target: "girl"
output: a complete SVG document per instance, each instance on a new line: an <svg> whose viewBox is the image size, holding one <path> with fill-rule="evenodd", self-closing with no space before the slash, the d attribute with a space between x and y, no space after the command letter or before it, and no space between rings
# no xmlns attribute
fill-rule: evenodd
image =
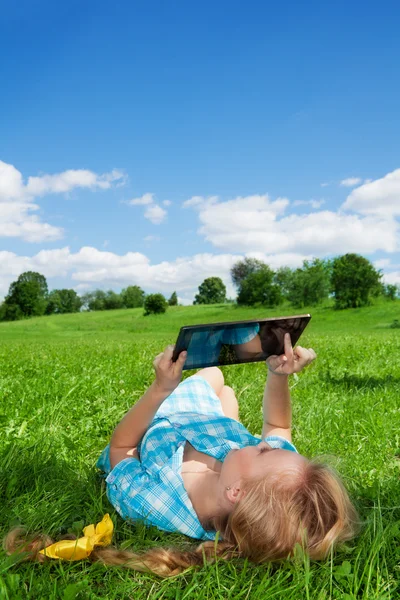
<svg viewBox="0 0 400 600"><path fill-rule="evenodd" d="M308 460L299 454L291 441L291 410L288 375L299 372L316 358L315 351L297 346L293 351L290 335L285 334L283 355L270 357L267 361L269 371L263 401L264 422L261 440L251 435L239 421L237 400L232 389L224 384L222 372L216 367L205 368L180 383L186 353L182 352L176 362L172 362L173 346L169 347L154 360L155 381L117 426L108 445L97 463L106 476L108 498L123 518L134 521L140 520L166 531L177 531L204 541L193 553L176 550L154 549L140 555L114 549L95 549L91 559L166 576L176 575L191 566L202 565L205 558L242 556L258 562L282 559L292 556L296 544L301 544L313 560L325 557L336 543L350 539L356 532L356 513L342 484L326 466ZM19 545L16 537L10 534L7 546L11 552ZM44 559L36 553L43 543L35 546L34 558ZM220 541L216 545L216 532Z"/></svg>

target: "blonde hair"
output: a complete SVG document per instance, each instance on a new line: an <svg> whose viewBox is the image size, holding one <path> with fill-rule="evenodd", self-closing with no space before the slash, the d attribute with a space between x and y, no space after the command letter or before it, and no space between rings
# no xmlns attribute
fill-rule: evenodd
<svg viewBox="0 0 400 600"><path fill-rule="evenodd" d="M358 531L357 514L342 483L330 467L310 460L304 467L298 477L293 477L293 472L281 472L278 479L267 476L261 479L244 482L243 495L229 516L224 519L215 518L208 524L221 533L224 542L204 542L192 551L158 548L140 554L111 548L95 549L89 559L109 565L118 565L139 571L150 572L162 577L170 577L181 573L190 567L199 566L220 558L227 560L234 557L246 557L257 563L290 558L298 544L307 552L311 559L324 559L338 543L350 540ZM52 540L46 536L37 536L29 542L21 529L14 529L5 538L5 548L8 553L21 552L21 560L50 560L39 554L39 550L51 544Z"/></svg>

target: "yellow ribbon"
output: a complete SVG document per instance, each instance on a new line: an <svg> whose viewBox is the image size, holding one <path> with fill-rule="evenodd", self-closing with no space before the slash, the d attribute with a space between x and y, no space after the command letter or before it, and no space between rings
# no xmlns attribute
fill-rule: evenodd
<svg viewBox="0 0 400 600"><path fill-rule="evenodd" d="M55 543L41 550L39 553L51 558L69 560L80 560L88 557L96 546L107 546L111 543L113 531L113 522L107 513L97 525L91 524L87 526L83 529L84 536L76 540L63 540Z"/></svg>

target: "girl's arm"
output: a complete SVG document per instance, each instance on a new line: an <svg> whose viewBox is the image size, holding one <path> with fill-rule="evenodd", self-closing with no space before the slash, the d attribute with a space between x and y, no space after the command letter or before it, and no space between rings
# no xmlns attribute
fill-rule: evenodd
<svg viewBox="0 0 400 600"><path fill-rule="evenodd" d="M264 419L262 435L263 438L270 435L279 435L291 442L291 418L292 414L291 407L291 401L288 383L288 375L278 375L271 371L268 375L263 398L263 415Z"/></svg>
<svg viewBox="0 0 400 600"><path fill-rule="evenodd" d="M306 349L299 346L293 349L291 343L290 334L286 333L284 339L284 354L280 356L275 355L268 358L267 361L269 372L265 389L263 401L263 410L264 422L262 435L265 437L269 435L280 435L291 442L291 402L288 381L288 375L299 372L316 358L316 354L313 349Z"/></svg>
<svg viewBox="0 0 400 600"><path fill-rule="evenodd" d="M123 418L115 429L110 442L110 458L111 468L126 457L139 457L136 448L163 402L179 384L182 374L182 370L186 357L186 352L181 352L176 362L172 362L173 346L169 346L165 351L157 356L153 363L156 373L156 379L142 397L129 411Z"/></svg>

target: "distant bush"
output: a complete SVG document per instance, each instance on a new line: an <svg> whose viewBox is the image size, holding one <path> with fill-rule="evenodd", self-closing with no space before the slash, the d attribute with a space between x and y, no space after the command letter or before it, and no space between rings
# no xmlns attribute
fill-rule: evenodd
<svg viewBox="0 0 400 600"><path fill-rule="evenodd" d="M145 299L144 306L144 316L151 314L158 314L165 313L168 306L168 304L165 298L160 292L156 294L152 294L148 295Z"/></svg>
<svg viewBox="0 0 400 600"><path fill-rule="evenodd" d="M397 319L395 319L390 326L390 328L399 328L400 330L400 321Z"/></svg>

